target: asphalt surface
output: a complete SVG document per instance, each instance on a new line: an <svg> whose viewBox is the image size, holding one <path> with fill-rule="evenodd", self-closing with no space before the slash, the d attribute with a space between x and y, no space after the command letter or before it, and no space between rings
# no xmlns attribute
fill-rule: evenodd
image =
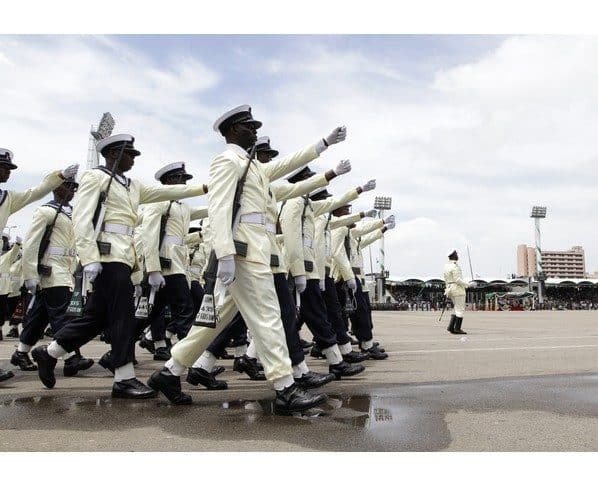
<svg viewBox="0 0 598 486"><path fill-rule="evenodd" d="M206 391L184 383L184 390L192 394L195 404L185 407L173 407L163 398L141 401L116 400L110 399L111 377L97 364L80 376L64 379L58 366L56 388L45 390L34 372L15 371L16 377L0 384L0 451L291 451L308 450L341 451L598 451L598 313L589 311L566 312L480 312L467 314L462 327L470 333L465 337L451 336L444 330L447 322L438 323L439 312L375 312L375 335L391 355L386 361L366 361L366 373L329 384L323 388L330 398L327 404L300 416L282 417L271 414L274 393L265 382L254 382L232 371L232 361L220 361L228 370L218 377L229 382L228 391ZM143 381L162 364L139 348L137 374ZM6 339L0 343L0 367L14 369L8 361L17 341ZM107 348L105 344L95 340L83 348L83 355L98 358ZM314 371L326 371L324 361L308 358L308 364Z"/></svg>

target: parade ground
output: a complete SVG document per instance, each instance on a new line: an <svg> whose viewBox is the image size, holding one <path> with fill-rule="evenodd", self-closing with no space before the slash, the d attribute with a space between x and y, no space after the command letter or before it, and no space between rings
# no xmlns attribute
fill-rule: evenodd
<svg viewBox="0 0 598 486"><path fill-rule="evenodd" d="M45 390L34 372L21 372L8 363L17 341L10 338L0 342L0 367L14 370L16 377L0 384L0 451L443 451L598 451L598 312L586 311L540 312L467 312L462 328L470 333L464 337L447 334L448 314L438 323L439 312L374 312L375 334L391 357L384 361L366 361L366 373L326 385L323 390L331 397L326 405L303 416L274 416L271 411L274 394L267 382L254 382L232 370L232 359L218 362L228 369L217 378L229 381L228 391L206 391L183 382L183 389L193 395L193 406L171 406L164 397L143 401L111 400L112 377L96 364L81 377L63 378L60 362L57 368L57 384L53 390ZM152 356L138 347L136 374L143 382L163 363L152 361ZM98 359L108 347L97 339L83 348L83 355ZM308 358L308 365L315 371L327 371L325 361Z"/></svg>

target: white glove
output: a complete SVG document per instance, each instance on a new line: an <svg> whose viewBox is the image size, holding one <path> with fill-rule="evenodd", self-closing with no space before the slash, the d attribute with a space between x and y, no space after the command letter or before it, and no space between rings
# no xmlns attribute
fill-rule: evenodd
<svg viewBox="0 0 598 486"><path fill-rule="evenodd" d="M38 279L29 279L24 281L24 285L29 292L33 294L35 294L37 290L38 286L40 282Z"/></svg>
<svg viewBox="0 0 598 486"><path fill-rule="evenodd" d="M349 289L353 290L351 291L356 291L357 287L357 284L355 278L351 278L353 279L350 279L346 282Z"/></svg>
<svg viewBox="0 0 598 486"><path fill-rule="evenodd" d="M334 129L331 134L325 137L326 144L331 145L336 144L345 140L346 138L346 126L339 126Z"/></svg>
<svg viewBox="0 0 598 486"><path fill-rule="evenodd" d="M376 181L374 178L373 180L369 180L367 183L362 186L361 185L362 192L365 192L370 191L376 188Z"/></svg>
<svg viewBox="0 0 598 486"><path fill-rule="evenodd" d="M390 223L394 224L395 222L395 216L396 215L392 214L388 216L382 221L386 224L390 224Z"/></svg>
<svg viewBox="0 0 598 486"><path fill-rule="evenodd" d="M372 218L376 216L377 214L377 210L373 209L369 210L364 213L365 217L370 217Z"/></svg>
<svg viewBox="0 0 598 486"><path fill-rule="evenodd" d="M235 274L235 264L234 255L228 255L218 260L218 265L217 276L221 281L223 285L227 286L233 283Z"/></svg>
<svg viewBox="0 0 598 486"><path fill-rule="evenodd" d="M142 289L141 285L135 285L134 288L134 298L136 299L141 297L143 292Z"/></svg>
<svg viewBox="0 0 598 486"><path fill-rule="evenodd" d="M349 160L345 159L346 160L341 160L337 165L334 170L335 174L338 176L345 174L351 171L351 164Z"/></svg>
<svg viewBox="0 0 598 486"><path fill-rule="evenodd" d="M166 283L164 278L161 272L157 271L153 271L148 274L148 282L154 291L156 291L163 287Z"/></svg>
<svg viewBox="0 0 598 486"><path fill-rule="evenodd" d="M300 275L302 276L298 276L294 277L294 281L296 289L299 293L302 293L306 288L307 280L305 275Z"/></svg>
<svg viewBox="0 0 598 486"><path fill-rule="evenodd" d="M88 264L83 267L83 272L87 280L91 283L93 282L102 270L102 265L98 262L95 262Z"/></svg>
<svg viewBox="0 0 598 486"><path fill-rule="evenodd" d="M326 290L325 285L325 279L320 279L319 282L319 287L322 292L324 292Z"/></svg>
<svg viewBox="0 0 598 486"><path fill-rule="evenodd" d="M394 229L396 225L395 221L394 220L390 222L385 225L387 229Z"/></svg>
<svg viewBox="0 0 598 486"><path fill-rule="evenodd" d="M22 245L22 238L20 236L16 236L15 243L19 245Z"/></svg>
<svg viewBox="0 0 598 486"><path fill-rule="evenodd" d="M70 165L61 172L63 178L68 179L75 178L77 174L79 168L79 164L73 164L75 165Z"/></svg>

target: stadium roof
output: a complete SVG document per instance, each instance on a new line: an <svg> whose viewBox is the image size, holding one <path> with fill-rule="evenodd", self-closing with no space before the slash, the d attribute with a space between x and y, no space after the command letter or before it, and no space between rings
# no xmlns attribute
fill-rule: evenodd
<svg viewBox="0 0 598 486"><path fill-rule="evenodd" d="M407 285L430 284L435 284L444 283L443 279L439 277L425 276L422 277L418 276L398 277L392 276L387 279L387 283L393 285L398 285L402 284ZM548 278L545 283L549 286L598 286L598 279L592 279L588 278L582 279L558 278ZM479 277L473 280L479 284L488 285L528 285L528 281L527 277L522 277L509 279L489 277Z"/></svg>

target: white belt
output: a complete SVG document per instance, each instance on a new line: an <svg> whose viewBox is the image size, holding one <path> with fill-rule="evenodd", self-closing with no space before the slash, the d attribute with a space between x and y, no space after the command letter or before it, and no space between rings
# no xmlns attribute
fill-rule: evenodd
<svg viewBox="0 0 598 486"><path fill-rule="evenodd" d="M303 246L308 248L313 249L313 240L308 238L303 238Z"/></svg>
<svg viewBox="0 0 598 486"><path fill-rule="evenodd" d="M47 249L47 255L64 256L75 257L76 255L76 250L72 248L68 248L55 246L49 246Z"/></svg>
<svg viewBox="0 0 598 486"><path fill-rule="evenodd" d="M273 223L267 222L266 224L266 228L269 233L276 234L276 225Z"/></svg>
<svg viewBox="0 0 598 486"><path fill-rule="evenodd" d="M104 223L103 226L102 231L108 233L120 234L125 235L132 237L134 233L134 228L123 224L113 223Z"/></svg>
<svg viewBox="0 0 598 486"><path fill-rule="evenodd" d="M264 213L247 213L249 214L244 214L240 216L239 222L246 223L250 223L266 225L266 214Z"/></svg>
<svg viewBox="0 0 598 486"><path fill-rule="evenodd" d="M21 277L15 276L11 277L10 276L11 281L20 281L21 279Z"/></svg>
<svg viewBox="0 0 598 486"><path fill-rule="evenodd" d="M190 272L199 273L201 272L201 267L199 266L189 266L188 269Z"/></svg>
<svg viewBox="0 0 598 486"><path fill-rule="evenodd" d="M184 242L182 237L171 235L166 235L163 240L163 244L168 244L181 246Z"/></svg>

